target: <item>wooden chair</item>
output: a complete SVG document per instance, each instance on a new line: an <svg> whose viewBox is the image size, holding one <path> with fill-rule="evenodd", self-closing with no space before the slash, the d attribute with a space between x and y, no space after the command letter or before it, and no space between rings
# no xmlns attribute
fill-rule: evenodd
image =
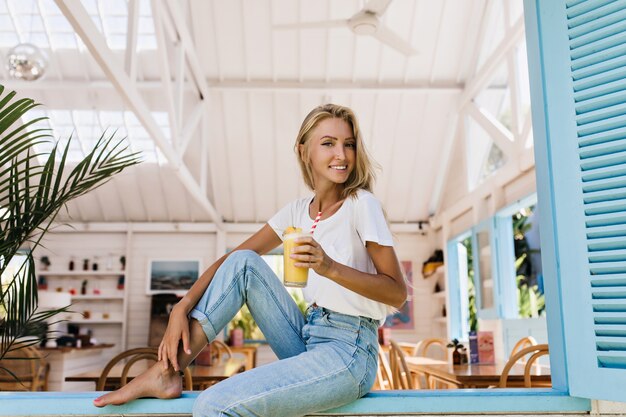
<svg viewBox="0 0 626 417"><path fill-rule="evenodd" d="M217 363L221 363L228 359L232 358L232 351L228 345L223 342L219 340L215 340L211 342L210 346L212 359L216 361Z"/></svg>
<svg viewBox="0 0 626 417"><path fill-rule="evenodd" d="M520 350L512 356L511 356L502 372L499 383L499 388L506 388L509 373L512 367L521 359L530 354L530 358L526 361L524 371L524 387L529 389L532 385L531 371L534 363L539 357L549 354L549 349L547 344L539 344L527 347ZM550 387L552 384L535 384L536 387Z"/></svg>
<svg viewBox="0 0 626 417"><path fill-rule="evenodd" d="M414 384L413 377L409 369L405 360L405 353L395 340L390 340L389 359L393 389L399 390L404 389L414 389Z"/></svg>
<svg viewBox="0 0 626 417"><path fill-rule="evenodd" d="M538 344L535 338L531 336L529 336L519 339L513 348L509 356L510 358L512 357L518 352L523 349L527 347L534 346ZM527 356L522 356L524 357L520 358L520 363L526 363Z"/></svg>
<svg viewBox="0 0 626 417"><path fill-rule="evenodd" d="M417 356L428 357L432 358L437 359L447 360L448 356L447 343L444 339L438 338L427 338L420 341L417 345L413 356Z"/></svg>
<svg viewBox="0 0 626 417"><path fill-rule="evenodd" d="M211 364L219 364L224 362L232 357L232 351L228 345L223 342L219 340L215 340L210 343L209 349L210 349ZM199 389L204 390L208 388L219 381L213 381L209 382L200 384Z"/></svg>
<svg viewBox="0 0 626 417"><path fill-rule="evenodd" d="M0 391L47 391L48 387L48 378L50 366L40 352L33 346L28 346L24 345L10 352L0 361ZM18 380L13 377L16 376Z"/></svg>
<svg viewBox="0 0 626 417"><path fill-rule="evenodd" d="M389 390L393 389L393 382L391 370L389 362L385 353L382 347L379 347L378 354L378 363L377 376L373 388L375 390Z"/></svg>
<svg viewBox="0 0 626 417"><path fill-rule="evenodd" d="M122 370L120 381L120 385L114 388L116 389L125 385L128 381L128 375L132 366L138 362L144 360L148 360L156 363L158 359L158 352L157 348L152 348L146 347L144 348L136 348L125 351L117 355L109 361L103 370L96 385L96 391L104 391L106 386L106 382L111 369L121 361L126 359L126 362ZM191 372L188 368L184 368L184 389L189 391L193 390L193 384Z"/></svg>

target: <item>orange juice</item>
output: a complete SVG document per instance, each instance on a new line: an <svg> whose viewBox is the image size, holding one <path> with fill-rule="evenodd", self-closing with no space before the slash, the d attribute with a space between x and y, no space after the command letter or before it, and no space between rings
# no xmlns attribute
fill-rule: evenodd
<svg viewBox="0 0 626 417"><path fill-rule="evenodd" d="M290 257L292 249L298 244L295 241L297 238L310 235L299 231L285 234L283 238L284 252L284 285L290 287L304 287L307 285L308 275L308 268L296 267L294 264L299 261L291 258Z"/></svg>

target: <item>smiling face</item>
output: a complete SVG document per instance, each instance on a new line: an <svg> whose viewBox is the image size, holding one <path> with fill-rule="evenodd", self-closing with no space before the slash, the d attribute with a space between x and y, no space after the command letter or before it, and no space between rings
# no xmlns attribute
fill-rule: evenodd
<svg viewBox="0 0 626 417"><path fill-rule="evenodd" d="M358 190L372 191L375 176L374 169L376 165L366 151L361 135L356 116L352 110L344 106L328 103L314 108L304 119L296 138L294 146L305 184L312 190L319 190L328 186L340 186L342 197L354 196Z"/></svg>
<svg viewBox="0 0 626 417"><path fill-rule="evenodd" d="M344 184L348 179L355 166L356 160L356 143L351 126L344 120L337 118L326 118L318 123L313 129L307 142L299 147L304 161L308 161L316 190L329 184Z"/></svg>

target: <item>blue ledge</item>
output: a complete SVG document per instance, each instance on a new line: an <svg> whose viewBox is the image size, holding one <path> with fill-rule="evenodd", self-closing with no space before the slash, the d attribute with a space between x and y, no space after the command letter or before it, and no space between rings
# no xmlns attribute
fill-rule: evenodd
<svg viewBox="0 0 626 417"><path fill-rule="evenodd" d="M410 413L484 413L488 412L521 413L589 412L591 408L589 400L570 396L564 393L549 389L509 389L487 390L476 390L408 391L392 391L372 393L349 405L328 411L333 414ZM24 393L0 392L0 416L31 415L121 415L178 414L191 414L193 403L199 392L185 392L181 398L170 400L142 399L120 406L94 407L91 401L101 394L96 392L62 393Z"/></svg>

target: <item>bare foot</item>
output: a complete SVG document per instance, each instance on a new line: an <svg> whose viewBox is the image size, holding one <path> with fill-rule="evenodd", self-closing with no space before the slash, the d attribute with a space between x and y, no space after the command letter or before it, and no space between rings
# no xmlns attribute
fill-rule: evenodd
<svg viewBox="0 0 626 417"><path fill-rule="evenodd" d="M156 363L145 372L133 379L126 385L115 391L106 394L94 400L93 404L97 407L103 407L110 404L115 405L120 405L138 398L150 397L164 399L177 398L181 396L182 392L182 377L171 369L164 371L160 363Z"/></svg>

